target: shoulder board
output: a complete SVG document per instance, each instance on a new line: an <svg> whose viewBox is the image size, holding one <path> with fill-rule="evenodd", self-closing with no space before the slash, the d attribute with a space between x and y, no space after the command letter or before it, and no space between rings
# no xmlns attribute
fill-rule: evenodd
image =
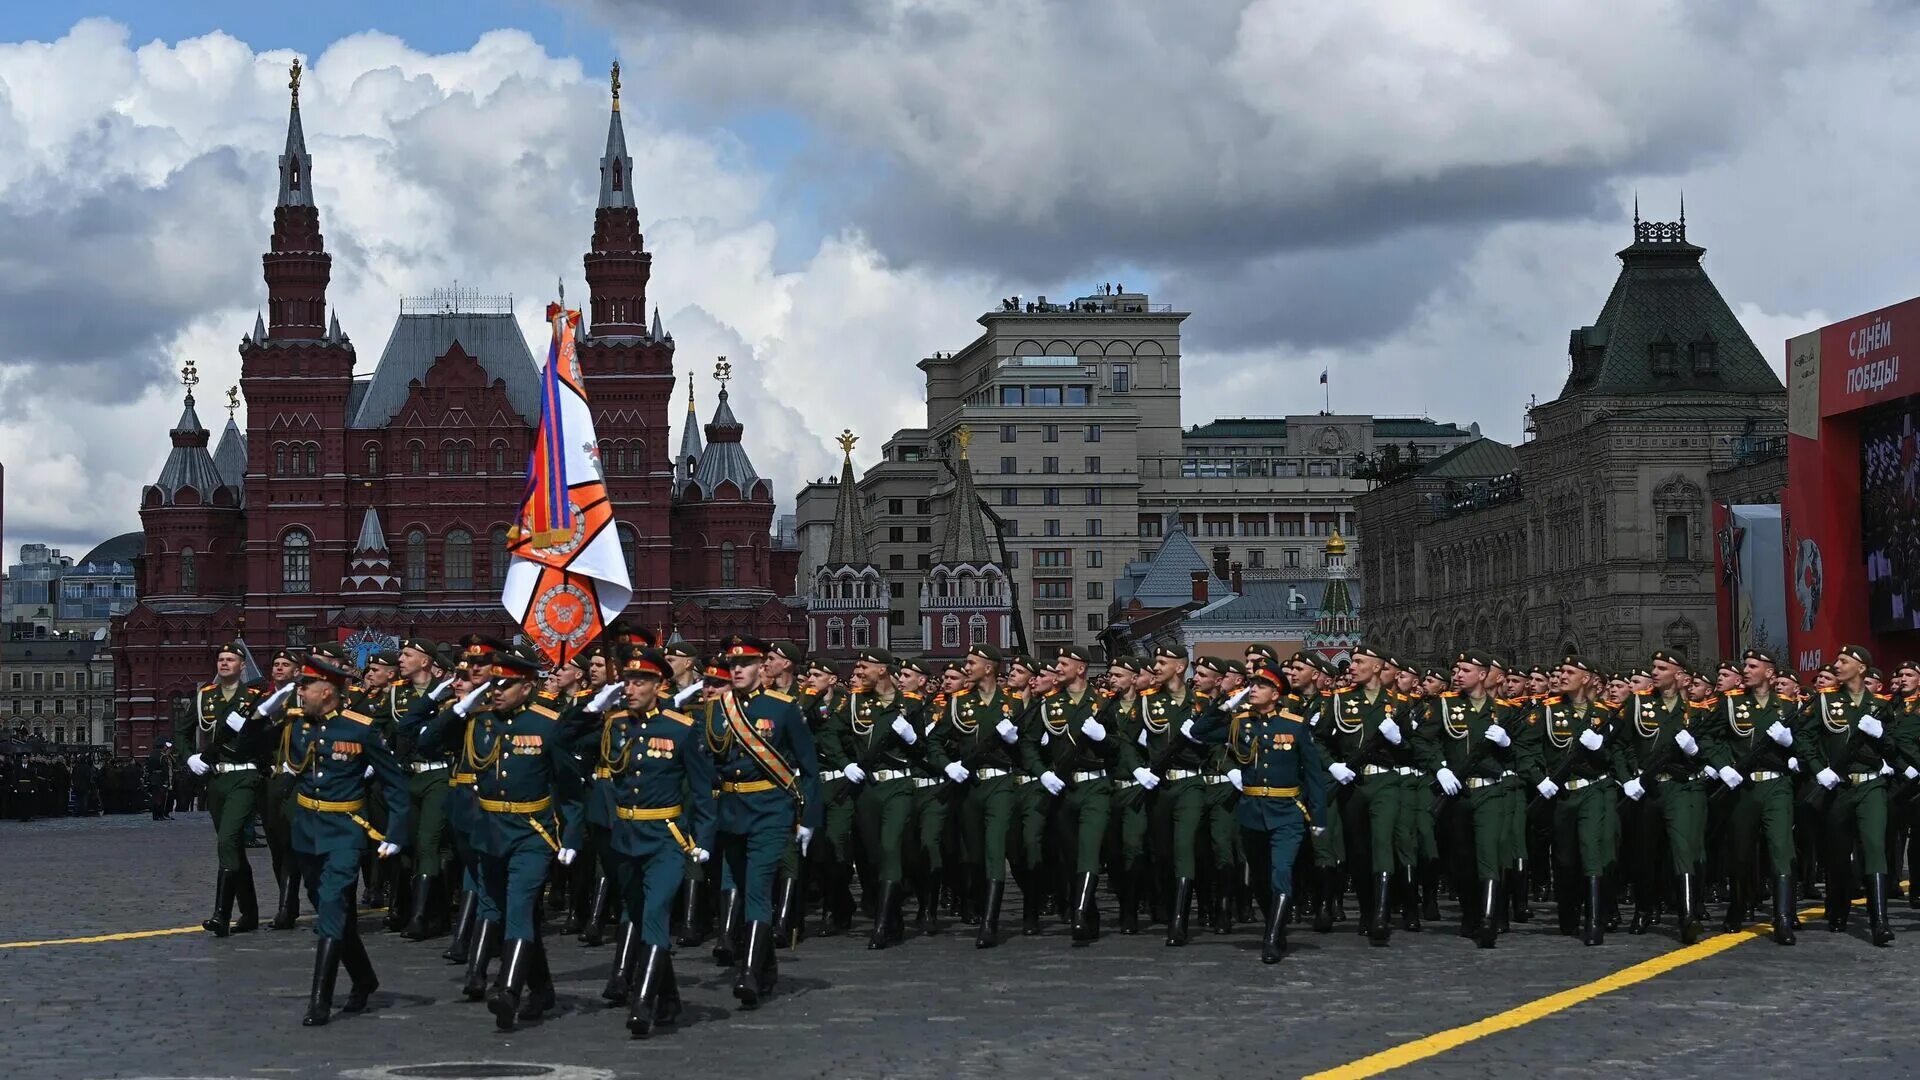
<svg viewBox="0 0 1920 1080"><path fill-rule="evenodd" d="M774 700L786 703L790 703L795 700L792 696L784 692L776 690L768 690L763 691L764 695L773 698Z"/></svg>
<svg viewBox="0 0 1920 1080"><path fill-rule="evenodd" d="M1456 698L1460 696L1459 692L1454 690L1443 690L1438 696L1445 699L1449 699Z"/></svg>
<svg viewBox="0 0 1920 1080"><path fill-rule="evenodd" d="M1632 691L1633 695L1637 697L1649 698L1653 696L1655 692L1652 688Z"/></svg>
<svg viewBox="0 0 1920 1080"><path fill-rule="evenodd" d="M356 710L349 709L338 713L344 718L359 724L369 726L373 724L372 718Z"/></svg>
<svg viewBox="0 0 1920 1080"><path fill-rule="evenodd" d="M1556 706L1562 704L1563 700L1560 696L1549 696L1542 699L1542 703L1549 706Z"/></svg>
<svg viewBox="0 0 1920 1080"><path fill-rule="evenodd" d="M1160 687L1148 687L1138 692L1141 697L1150 696L1161 692Z"/></svg>
<svg viewBox="0 0 1920 1080"><path fill-rule="evenodd" d="M1738 688L1726 691L1721 695L1724 697L1735 697L1744 695L1746 692L1744 688Z"/></svg>
<svg viewBox="0 0 1920 1080"><path fill-rule="evenodd" d="M549 719L558 719L559 713L543 704L536 702L530 702L527 706L526 710Z"/></svg>
<svg viewBox="0 0 1920 1080"><path fill-rule="evenodd" d="M1495 699L1497 704L1506 707L1519 707L1526 704L1525 699L1513 698L1507 699Z"/></svg>
<svg viewBox="0 0 1920 1080"><path fill-rule="evenodd" d="M902 691L902 696L909 700L915 700L913 701L924 700L923 695L913 692ZM944 700L944 695L937 695L935 700Z"/></svg>
<svg viewBox="0 0 1920 1080"><path fill-rule="evenodd" d="M592 689L584 689L571 693L571 700L576 703L591 701L593 696L598 692Z"/></svg>
<svg viewBox="0 0 1920 1080"><path fill-rule="evenodd" d="M973 687L963 687L950 695L955 699L973 692Z"/></svg>
<svg viewBox="0 0 1920 1080"><path fill-rule="evenodd" d="M1242 709L1234 714L1234 719L1247 719L1252 718L1254 714L1251 709Z"/></svg>
<svg viewBox="0 0 1920 1080"><path fill-rule="evenodd" d="M1894 700L1893 699L1891 694L1880 693L1871 696L1876 700L1886 702Z"/></svg>
<svg viewBox="0 0 1920 1080"><path fill-rule="evenodd" d="M1046 692L1044 696L1045 699L1051 699L1060 695L1061 691L1057 689Z"/></svg>
<svg viewBox="0 0 1920 1080"><path fill-rule="evenodd" d="M675 722L685 726L692 726L695 722L693 718L683 713L669 709L664 709L660 711L660 715Z"/></svg>
<svg viewBox="0 0 1920 1080"><path fill-rule="evenodd" d="M559 694L551 690L545 688L541 688L535 692L533 696L535 700L539 700L551 702L556 702L560 700Z"/></svg>
<svg viewBox="0 0 1920 1080"><path fill-rule="evenodd" d="M217 691L218 687L218 682L211 682L200 687L200 691L204 692L209 691Z"/></svg>
<svg viewBox="0 0 1920 1080"><path fill-rule="evenodd" d="M1279 716L1288 720L1304 724L1304 720L1300 715L1285 709L1278 711Z"/></svg>

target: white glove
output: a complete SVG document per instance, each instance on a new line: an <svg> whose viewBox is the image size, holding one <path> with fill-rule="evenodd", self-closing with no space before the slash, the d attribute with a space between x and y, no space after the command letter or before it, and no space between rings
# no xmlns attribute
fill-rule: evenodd
<svg viewBox="0 0 1920 1080"><path fill-rule="evenodd" d="M844 775L847 780L853 783L865 783L866 775L863 769L857 764L849 763L844 770Z"/></svg>
<svg viewBox="0 0 1920 1080"><path fill-rule="evenodd" d="M1550 778L1545 778L1535 787L1542 797L1548 799L1555 797L1560 789Z"/></svg>
<svg viewBox="0 0 1920 1080"><path fill-rule="evenodd" d="M1180 730L1181 735L1187 739L1196 743L1200 741L1194 736L1193 731L1194 722L1191 718L1182 723Z"/></svg>
<svg viewBox="0 0 1920 1080"><path fill-rule="evenodd" d="M447 677L431 689L428 695L430 699L436 702L443 700L450 691L455 680L451 677Z"/></svg>
<svg viewBox="0 0 1920 1080"><path fill-rule="evenodd" d="M1600 750L1604 742L1604 738L1598 730L1588 727L1579 737L1580 744L1591 752Z"/></svg>
<svg viewBox="0 0 1920 1080"><path fill-rule="evenodd" d="M1138 745L1144 748L1149 746L1147 730L1143 727L1137 737L1136 741Z"/></svg>
<svg viewBox="0 0 1920 1080"><path fill-rule="evenodd" d="M1225 703L1224 707L1228 710L1234 709L1243 701L1250 691L1251 686L1244 686L1230 696Z"/></svg>
<svg viewBox="0 0 1920 1080"><path fill-rule="evenodd" d="M1153 790L1160 782L1160 778L1148 769L1144 767L1133 769L1132 776L1145 790Z"/></svg>
<svg viewBox="0 0 1920 1080"><path fill-rule="evenodd" d="M1789 747L1792 743L1792 732L1779 722L1775 720L1766 731L1767 736L1781 747Z"/></svg>
<svg viewBox="0 0 1920 1080"><path fill-rule="evenodd" d="M801 854L805 855L808 850L813 833L813 829L805 826L796 826L796 837Z"/></svg>
<svg viewBox="0 0 1920 1080"><path fill-rule="evenodd" d="M456 703L453 710L456 716L464 718L470 713L491 688L491 680L483 682L470 691Z"/></svg>
<svg viewBox="0 0 1920 1080"><path fill-rule="evenodd" d="M1861 732L1870 738L1879 739L1883 734L1884 728L1880 720L1871 714L1861 716L1857 726Z"/></svg>
<svg viewBox="0 0 1920 1080"><path fill-rule="evenodd" d="M711 854L705 848L694 847L689 854L696 864L705 864L710 860Z"/></svg>
<svg viewBox="0 0 1920 1080"><path fill-rule="evenodd" d="M1065 790L1065 784L1055 773L1050 770L1042 773L1039 779L1043 787L1051 795L1059 795Z"/></svg>
<svg viewBox="0 0 1920 1080"><path fill-rule="evenodd" d="M601 713L623 689L622 683L610 683L605 686L590 700L584 710L589 713Z"/></svg>
<svg viewBox="0 0 1920 1080"><path fill-rule="evenodd" d="M676 693L673 698L673 704L677 707L682 706L689 700L698 695L704 686L701 682L697 681Z"/></svg>
<svg viewBox="0 0 1920 1080"><path fill-rule="evenodd" d="M299 775L291 764L284 763L280 766L280 770L283 774L290 775Z"/></svg>
<svg viewBox="0 0 1920 1080"><path fill-rule="evenodd" d="M231 730L237 733L244 728L247 719L237 710L228 713L224 721L226 726Z"/></svg>
<svg viewBox="0 0 1920 1080"><path fill-rule="evenodd" d="M1344 785L1353 782L1356 776L1355 772L1344 763L1336 762L1329 765L1329 772L1336 781Z"/></svg>
<svg viewBox="0 0 1920 1080"><path fill-rule="evenodd" d="M1230 769L1226 774L1227 778L1237 791L1244 791L1241 769Z"/></svg>
<svg viewBox="0 0 1920 1080"><path fill-rule="evenodd" d="M1894 771L1891 765L1883 761L1882 765L1879 771L1878 775L1883 776L1893 775Z"/></svg>
<svg viewBox="0 0 1920 1080"><path fill-rule="evenodd" d="M1697 741L1692 737L1691 733L1683 729L1677 732L1674 737L1674 743L1683 753L1690 757L1696 755L1699 749Z"/></svg>
<svg viewBox="0 0 1920 1080"><path fill-rule="evenodd" d="M376 853L378 858L388 858L399 853L401 849L398 845L391 842L382 842L377 846Z"/></svg>
<svg viewBox="0 0 1920 1080"><path fill-rule="evenodd" d="M190 756L187 760L188 767L193 774L197 776L205 775L209 770L210 766L206 763L200 754L196 753Z"/></svg>
<svg viewBox="0 0 1920 1080"><path fill-rule="evenodd" d="M1326 827L1322 826L1312 826L1309 831L1314 838L1319 838L1325 835L1327 831Z"/></svg>
<svg viewBox="0 0 1920 1080"><path fill-rule="evenodd" d="M947 776L955 783L964 783L969 777L969 771L959 762L951 762L943 769Z"/></svg>
<svg viewBox="0 0 1920 1080"><path fill-rule="evenodd" d="M559 862L563 865L570 866L577 856L576 850L569 847L562 847L557 850L556 857Z"/></svg>
<svg viewBox="0 0 1920 1080"><path fill-rule="evenodd" d="M1484 738L1502 748L1508 748L1511 743L1510 737L1501 725L1496 723L1489 726L1484 733Z"/></svg>
<svg viewBox="0 0 1920 1080"><path fill-rule="evenodd" d="M1402 734L1400 728L1390 717L1382 720L1378 728L1379 733L1392 745L1399 746L1402 741Z"/></svg>
<svg viewBox="0 0 1920 1080"><path fill-rule="evenodd" d="M1920 769L1917 769L1913 766L1907 766L1903 774L1907 780L1913 780L1920 777Z"/></svg>
<svg viewBox="0 0 1920 1080"><path fill-rule="evenodd" d="M365 766L363 773L363 779L369 779L373 777L375 771L372 765Z"/></svg>
<svg viewBox="0 0 1920 1080"><path fill-rule="evenodd" d="M1103 741L1106 737L1106 728L1095 718L1090 716L1081 724L1081 732L1094 742Z"/></svg>
<svg viewBox="0 0 1920 1080"><path fill-rule="evenodd" d="M1720 767L1717 773L1722 782L1730 789L1738 787L1744 778L1732 765Z"/></svg>
<svg viewBox="0 0 1920 1080"><path fill-rule="evenodd" d="M292 681L280 687L263 702L258 711L271 715L280 711L285 702L295 691L297 684Z"/></svg>
<svg viewBox="0 0 1920 1080"><path fill-rule="evenodd" d="M1800 770L1800 764L1797 758L1790 756L1787 762L1787 766L1789 771L1797 774Z"/></svg>
<svg viewBox="0 0 1920 1080"><path fill-rule="evenodd" d="M918 735L909 721L902 714L896 716L891 725L893 732L905 743L910 746L917 743Z"/></svg>
<svg viewBox="0 0 1920 1080"><path fill-rule="evenodd" d="M1623 792L1633 801L1639 801L1645 794L1644 785L1636 778L1627 781L1622 787Z"/></svg>
<svg viewBox="0 0 1920 1080"><path fill-rule="evenodd" d="M1457 795L1462 788L1462 784L1454 773L1449 768L1443 767L1436 771L1435 777L1443 792L1449 796Z"/></svg>
<svg viewBox="0 0 1920 1080"><path fill-rule="evenodd" d="M1829 767L1821 769L1815 776L1816 781L1821 787L1830 790L1836 787L1840 781L1839 775Z"/></svg>
<svg viewBox="0 0 1920 1080"><path fill-rule="evenodd" d="M1010 720L1003 717L996 725L996 731L1005 744L1011 745L1017 743L1019 735L1017 726Z"/></svg>

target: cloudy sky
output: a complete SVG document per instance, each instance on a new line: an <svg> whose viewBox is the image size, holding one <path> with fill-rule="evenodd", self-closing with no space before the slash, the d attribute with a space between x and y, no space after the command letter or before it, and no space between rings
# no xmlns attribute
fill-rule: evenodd
<svg viewBox="0 0 1920 1080"><path fill-rule="evenodd" d="M731 358L751 455L787 503L797 484L833 467L831 432L856 427L869 460L888 430L924 420L916 358L970 341L977 316L1006 294L1072 296L1116 280L1192 312L1184 338L1185 420L1317 410L1324 367L1337 411L1434 415L1516 440L1529 396L1552 397L1564 377L1567 332L1595 317L1614 275L1636 193L1648 218L1671 219L1684 190L1690 231L1720 288L1776 365L1786 335L1920 293L1914 202L1920 89L1911 70L1920 15L1896 0L1468 3L1463 0L1207 0L1173 9L1152 0L470 0L413 4L99 1L82 17L72 5L8 5L0 20L0 460L7 468L4 546L52 541L72 554L136 524L138 492L161 468L185 359L199 362L203 419L213 424L264 292L258 256L267 243L291 58L304 57L303 112L340 320L370 366L390 329L397 298L454 283L514 294L538 354L537 310L561 276L576 297L605 131L607 63L622 57L626 122L657 299L707 411L714 355Z"/></svg>

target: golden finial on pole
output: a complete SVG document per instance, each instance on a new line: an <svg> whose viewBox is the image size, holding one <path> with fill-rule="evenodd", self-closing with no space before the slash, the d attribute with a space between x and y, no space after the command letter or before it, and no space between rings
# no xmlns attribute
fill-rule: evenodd
<svg viewBox="0 0 1920 1080"><path fill-rule="evenodd" d="M612 108L617 112L620 107L620 95L621 85L619 60L615 59L611 64L610 78L612 102Z"/></svg>
<svg viewBox="0 0 1920 1080"><path fill-rule="evenodd" d="M732 378L732 367L723 354L717 358L713 377L721 383L722 392L725 392L726 383Z"/></svg>
<svg viewBox="0 0 1920 1080"><path fill-rule="evenodd" d="M180 371L181 382L187 389L186 398L189 405L193 402L193 391L200 380L195 361L189 358Z"/></svg>
<svg viewBox="0 0 1920 1080"><path fill-rule="evenodd" d="M690 416L696 412L694 384L689 379L688 386L687 409Z"/></svg>
<svg viewBox="0 0 1920 1080"><path fill-rule="evenodd" d="M849 461L858 439L849 429L844 429L835 439Z"/></svg>
<svg viewBox="0 0 1920 1080"><path fill-rule="evenodd" d="M235 383L228 388L227 395L228 400L227 407L231 420L235 415L240 403L240 389L239 384Z"/></svg>
<svg viewBox="0 0 1920 1080"><path fill-rule="evenodd" d="M954 431L954 440L958 448L959 456L963 459L967 458L969 448L972 438L972 433L969 426L961 425Z"/></svg>
<svg viewBox="0 0 1920 1080"><path fill-rule="evenodd" d="M300 86L303 69L300 59L296 56L291 64L288 85L291 92L293 104L297 106Z"/></svg>

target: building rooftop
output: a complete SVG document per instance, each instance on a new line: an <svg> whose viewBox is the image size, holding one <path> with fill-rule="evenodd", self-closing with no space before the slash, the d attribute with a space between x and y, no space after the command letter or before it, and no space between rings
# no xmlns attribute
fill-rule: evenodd
<svg viewBox="0 0 1920 1080"><path fill-rule="evenodd" d="M532 423L539 417L540 373L511 309L511 301L473 303L480 298L450 293L423 300L405 301L370 381L351 403L349 428L359 429L381 428L392 422L408 398L412 381L423 380L435 361L457 343L489 376L502 382L510 404L525 422ZM465 310L471 304L481 310Z"/></svg>
<svg viewBox="0 0 1920 1080"><path fill-rule="evenodd" d="M1190 427L1182 434L1185 439L1222 439L1275 440L1284 438L1287 432L1287 419L1283 417L1241 417L1216 419L1206 424ZM1383 439L1430 438L1469 438L1473 433L1454 424L1436 421L1426 417L1374 417L1373 424L1375 437Z"/></svg>
<svg viewBox="0 0 1920 1080"><path fill-rule="evenodd" d="M79 561L83 565L89 563L100 564L115 563L130 564L134 558L144 554L145 542L144 532L135 531L121 534L98 544Z"/></svg>
<svg viewBox="0 0 1920 1080"><path fill-rule="evenodd" d="M1518 467L1518 456L1513 447L1489 438L1482 437L1457 447L1425 464L1419 471L1419 475L1447 479L1487 479L1513 473Z"/></svg>

